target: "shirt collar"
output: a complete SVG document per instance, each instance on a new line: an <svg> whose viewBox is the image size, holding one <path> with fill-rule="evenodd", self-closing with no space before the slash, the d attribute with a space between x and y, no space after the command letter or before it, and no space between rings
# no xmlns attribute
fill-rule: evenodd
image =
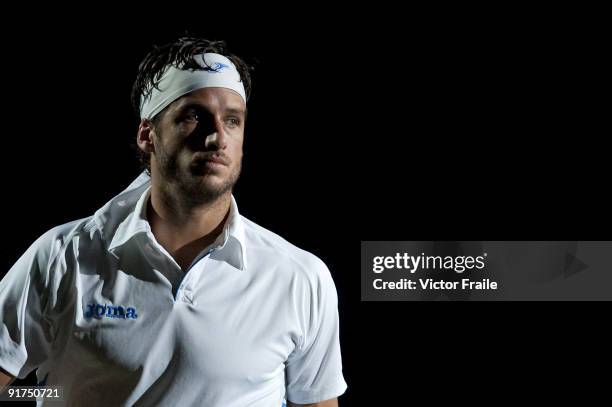
<svg viewBox="0 0 612 407"><path fill-rule="evenodd" d="M233 194L231 197L230 211L222 232L216 240L211 246L216 252L211 256L219 260L224 260L236 268L242 270L246 270L246 251L244 225L241 215L239 214L237 205Z"/></svg>
<svg viewBox="0 0 612 407"><path fill-rule="evenodd" d="M131 208L133 208L114 229L114 233L110 233L108 226L116 224L116 219L112 219L112 211L108 210L104 213L99 213L103 208L97 212L95 217L97 222L102 224L100 230L105 232L110 243L107 250L116 255L120 254L122 248L137 235L144 234L154 240L149 223L146 217L146 210L150 195L150 179L143 190L141 183L134 182L131 184L139 186L133 191L140 196L134 205L134 199L129 200L124 197L115 202L111 201L104 207L113 206L126 207L128 200L132 202ZM234 196L232 194L231 198L230 211L222 232L211 247L215 248L214 258L226 261L235 268L242 270L246 270L246 253L244 223L238 209ZM127 190L119 195L125 194Z"/></svg>
<svg viewBox="0 0 612 407"><path fill-rule="evenodd" d="M140 233L147 233L151 231L150 226L146 218L146 209L150 193L151 186L149 184L140 196L133 209L127 216L118 226L113 235L108 248L109 251L114 252L119 248L123 246Z"/></svg>

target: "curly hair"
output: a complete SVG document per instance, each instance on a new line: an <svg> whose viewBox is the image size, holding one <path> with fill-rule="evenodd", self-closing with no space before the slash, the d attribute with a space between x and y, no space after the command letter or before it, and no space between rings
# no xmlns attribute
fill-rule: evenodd
<svg viewBox="0 0 612 407"><path fill-rule="evenodd" d="M154 46L139 65L138 73L131 92L131 101L136 115L140 118L140 108L141 98L149 95L154 88L159 90L158 86L166 67L170 65L180 69L191 70L204 69L193 60L193 56L209 52L223 55L232 61L236 67L244 86L247 100L250 96L252 88L251 71L254 69L239 57L229 52L225 41L214 41L188 36L180 38L173 42L160 46ZM146 171L150 174L150 154L137 149L141 163ZM159 124L159 120L163 115L163 110L152 119L154 127Z"/></svg>

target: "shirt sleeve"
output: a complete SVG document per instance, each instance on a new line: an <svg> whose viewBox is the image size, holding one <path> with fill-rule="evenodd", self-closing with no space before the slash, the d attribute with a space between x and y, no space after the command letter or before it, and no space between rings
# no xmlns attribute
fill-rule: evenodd
<svg viewBox="0 0 612 407"><path fill-rule="evenodd" d="M294 403L301 404L314 403L338 397L345 392L347 385L343 377L339 336L339 320L337 292L329 270L322 261L317 258L314 266L309 273L308 283L296 302L302 319L304 333L301 340L288 358L285 369L286 377L286 399Z"/></svg>
<svg viewBox="0 0 612 407"><path fill-rule="evenodd" d="M0 330L0 366L13 376L23 379L32 371L47 359L53 338L52 320L46 316L46 310L49 298L48 292L49 280L49 262L51 249L47 233L31 245L0 282L0 315L1 319Z"/></svg>

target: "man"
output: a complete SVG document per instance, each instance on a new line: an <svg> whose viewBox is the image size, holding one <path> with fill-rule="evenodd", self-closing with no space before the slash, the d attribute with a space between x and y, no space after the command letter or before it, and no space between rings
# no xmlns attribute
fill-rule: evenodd
<svg viewBox="0 0 612 407"><path fill-rule="evenodd" d="M338 329L337 295L329 271L322 261L240 215L231 191L240 174L247 99L250 88L249 70L241 59L226 52L224 43L183 37L171 44L154 49L142 62L132 96L141 118L136 140L146 169L130 186L99 209L93 216L54 228L43 235L21 257L0 284L0 367L3 386L37 368L37 378L48 385L62 386L66 405L281 406L284 397L290 405L334 406L346 387L342 374Z"/></svg>

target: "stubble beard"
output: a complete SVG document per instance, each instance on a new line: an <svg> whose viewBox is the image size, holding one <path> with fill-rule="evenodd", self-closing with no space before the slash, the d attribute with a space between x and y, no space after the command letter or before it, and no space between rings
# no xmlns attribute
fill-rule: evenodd
<svg viewBox="0 0 612 407"><path fill-rule="evenodd" d="M193 166L191 162L181 165L180 161L178 156L170 156L162 149L158 149L158 153L155 157L157 166L161 177L161 187L168 196L172 196L174 200L178 199L184 208L195 207L211 203L232 190L239 178L241 170L241 160L237 164L225 178L219 181L219 174L202 171L200 166Z"/></svg>

